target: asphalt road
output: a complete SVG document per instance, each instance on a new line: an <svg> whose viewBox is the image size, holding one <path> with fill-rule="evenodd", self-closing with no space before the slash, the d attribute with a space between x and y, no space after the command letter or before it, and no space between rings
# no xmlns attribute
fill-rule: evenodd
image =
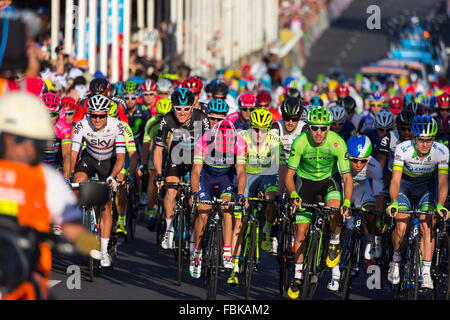
<svg viewBox="0 0 450 320"><path fill-rule="evenodd" d="M398 18L408 12L414 12L420 18L425 18L429 12L441 2L440 0L355 0L337 21L336 20L314 45L307 63L304 68L303 72L310 79L315 79L318 73L328 74L331 67L340 66L346 75L351 76L358 72L361 66L374 61L387 57L388 49L388 44L387 23L392 18ZM369 16L366 11L370 5L377 5L380 7L381 19L381 30L368 30L366 23Z"/></svg>

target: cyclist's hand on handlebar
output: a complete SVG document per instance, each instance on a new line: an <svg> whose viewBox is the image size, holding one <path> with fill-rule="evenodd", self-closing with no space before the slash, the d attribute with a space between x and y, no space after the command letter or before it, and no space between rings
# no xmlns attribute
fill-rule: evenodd
<svg viewBox="0 0 450 320"><path fill-rule="evenodd" d="M347 219L351 218L350 217L350 212L349 207L350 209L351 204L350 200L346 199L345 199L340 209L341 214Z"/></svg>
<svg viewBox="0 0 450 320"><path fill-rule="evenodd" d="M192 207L195 201L197 201L199 198L200 192L193 192L190 197L189 202L190 206Z"/></svg>
<svg viewBox="0 0 450 320"><path fill-rule="evenodd" d="M164 184L164 177L160 174L158 174L155 178L155 182L157 187L161 189Z"/></svg>
<svg viewBox="0 0 450 320"><path fill-rule="evenodd" d="M239 193L236 197L236 202L237 204L242 206L245 205L245 199L244 195L240 194Z"/></svg>
<svg viewBox="0 0 450 320"><path fill-rule="evenodd" d="M301 198L296 191L293 191L290 195L290 197L296 208L301 208L302 200Z"/></svg>
<svg viewBox="0 0 450 320"><path fill-rule="evenodd" d="M121 186L125 184L126 182L126 175L123 173L119 173L117 177L118 185Z"/></svg>
<svg viewBox="0 0 450 320"><path fill-rule="evenodd" d="M144 164L141 164L138 169L137 171L137 175L140 177L144 175L144 174L148 169L148 165Z"/></svg>
<svg viewBox="0 0 450 320"><path fill-rule="evenodd" d="M390 217L394 217L395 215L398 211L399 210L398 205L398 201L394 201L387 207L386 212Z"/></svg>
<svg viewBox="0 0 450 320"><path fill-rule="evenodd" d="M112 189L113 191L117 191L118 182L117 184L117 182L113 177L109 176L106 180L107 185L109 185Z"/></svg>
<svg viewBox="0 0 450 320"><path fill-rule="evenodd" d="M440 217L444 218L446 221L449 217L449 212L447 208L446 208L441 204L437 204L436 209L436 210Z"/></svg>

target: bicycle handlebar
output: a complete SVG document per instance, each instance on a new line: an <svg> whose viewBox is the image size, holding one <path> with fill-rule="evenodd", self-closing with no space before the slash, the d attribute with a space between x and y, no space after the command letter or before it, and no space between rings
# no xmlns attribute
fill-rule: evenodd
<svg viewBox="0 0 450 320"><path fill-rule="evenodd" d="M231 202L223 201L219 199L219 200L210 201L208 200L201 200L195 201L195 203L202 204L213 205L217 204L222 205L237 205L237 202Z"/></svg>
<svg viewBox="0 0 450 320"><path fill-rule="evenodd" d="M325 205L324 203L320 202L318 204L314 204L302 203L301 206L307 208L311 208L318 209L322 210L335 212L339 212L341 210L338 208L333 208Z"/></svg>

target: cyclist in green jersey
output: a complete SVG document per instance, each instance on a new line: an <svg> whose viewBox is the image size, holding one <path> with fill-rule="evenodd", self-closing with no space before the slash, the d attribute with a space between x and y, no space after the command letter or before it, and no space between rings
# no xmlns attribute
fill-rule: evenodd
<svg viewBox="0 0 450 320"><path fill-rule="evenodd" d="M156 187L154 183L156 177L156 173L153 161L153 153L155 146L153 142L158 133L160 123L163 116L172 110L172 101L168 98L161 98L156 105L157 115L149 119L146 124L144 131L143 145L141 159L140 171L148 170L149 172L147 192L148 205L147 218L147 229L154 232L156 224L156 204L157 196Z"/></svg>
<svg viewBox="0 0 450 320"><path fill-rule="evenodd" d="M340 235L343 221L342 216L348 217L348 209L351 203L353 184L346 142L336 133L329 130L333 120L331 112L326 108L319 106L309 110L307 116L308 132L304 132L294 140L291 149L286 177L286 188L297 209L296 215L295 262L295 274L294 279L288 291L288 296L293 299L299 298L303 275L304 252L306 245L306 240L313 213L301 207L302 201L309 204L316 203L316 195L321 195L327 206L334 208L341 208L340 213L330 214L330 225L331 235L326 264L331 269L339 263L341 254ZM344 200L342 204L341 177L344 183Z"/></svg>

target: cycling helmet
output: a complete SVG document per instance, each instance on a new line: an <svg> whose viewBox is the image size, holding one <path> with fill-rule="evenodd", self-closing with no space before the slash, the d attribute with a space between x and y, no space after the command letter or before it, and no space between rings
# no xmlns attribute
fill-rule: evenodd
<svg viewBox="0 0 450 320"><path fill-rule="evenodd" d="M214 141L215 147L214 145L216 151L221 151L222 155L230 151L234 151L234 148L237 136L236 130L232 122L228 120L222 120L215 125L211 131L211 137ZM223 160L218 160L219 162L223 162ZM220 158L224 158L221 155Z"/></svg>
<svg viewBox="0 0 450 320"><path fill-rule="evenodd" d="M189 90L185 88L176 88L171 95L171 99L173 106L191 106L194 104L195 100L193 93Z"/></svg>
<svg viewBox="0 0 450 320"><path fill-rule="evenodd" d="M340 84L336 89L336 93L339 98L343 98L347 96L349 96L350 92L348 87L347 86Z"/></svg>
<svg viewBox="0 0 450 320"><path fill-rule="evenodd" d="M300 99L302 98L301 92L298 89L294 88L288 88L288 90L286 90L285 96L288 97L294 97Z"/></svg>
<svg viewBox="0 0 450 320"><path fill-rule="evenodd" d="M419 103L413 102L409 104L403 109L412 111L414 114L419 115L423 115L425 113L424 110L424 106Z"/></svg>
<svg viewBox="0 0 450 320"><path fill-rule="evenodd" d="M414 97L411 93L407 93L406 95L405 93L404 100L404 105L407 105L413 102L414 102Z"/></svg>
<svg viewBox="0 0 450 320"><path fill-rule="evenodd" d="M404 98L395 96L388 100L389 107L396 109L401 109L403 106L403 99Z"/></svg>
<svg viewBox="0 0 450 320"><path fill-rule="evenodd" d="M52 113L58 112L61 102L61 98L57 95L53 93L49 92L42 95L41 98L42 103L46 106L48 111Z"/></svg>
<svg viewBox="0 0 450 320"><path fill-rule="evenodd" d="M172 83L169 79L161 79L156 82L157 87L157 90L159 93L168 94L172 91L173 88Z"/></svg>
<svg viewBox="0 0 450 320"><path fill-rule="evenodd" d="M385 103L384 98L380 92L378 91L374 91L376 92L371 93L368 98L369 102L369 104L381 105Z"/></svg>
<svg viewBox="0 0 450 320"><path fill-rule="evenodd" d="M298 98L294 97L287 97L283 102L280 107L282 115L284 116L293 117L300 117L303 110L303 106Z"/></svg>
<svg viewBox="0 0 450 320"><path fill-rule="evenodd" d="M118 104L115 102L111 100L110 102L109 115L111 117L117 118L118 116L118 112L119 112L118 108Z"/></svg>
<svg viewBox="0 0 450 320"><path fill-rule="evenodd" d="M342 99L339 99L337 103L343 107L346 111L348 113L354 112L354 111L356 108L356 101L351 96L347 96Z"/></svg>
<svg viewBox="0 0 450 320"><path fill-rule="evenodd" d="M445 107L450 107L450 94L449 94L445 92L437 97L437 104L440 108Z"/></svg>
<svg viewBox="0 0 450 320"><path fill-rule="evenodd" d="M444 132L448 134L449 132L450 134L450 114L448 115L447 115L445 119L442 120L442 127Z"/></svg>
<svg viewBox="0 0 450 320"><path fill-rule="evenodd" d="M171 111L173 106L172 103L171 99L167 98L163 98L159 100L156 106L157 113L161 115L164 115Z"/></svg>
<svg viewBox="0 0 450 320"><path fill-rule="evenodd" d="M209 111L209 113L226 114L228 113L229 109L229 107L226 101L221 99L213 99L209 101L207 106Z"/></svg>
<svg viewBox="0 0 450 320"><path fill-rule="evenodd" d="M257 104L258 106L262 104L268 104L270 105L272 101L271 93L265 90L262 90L258 92L256 98Z"/></svg>
<svg viewBox="0 0 450 320"><path fill-rule="evenodd" d="M125 84L125 93L128 94L137 94L138 92L138 86L136 82L132 81L126 81Z"/></svg>
<svg viewBox="0 0 450 320"><path fill-rule="evenodd" d="M244 93L240 95L238 99L238 104L239 108L252 108L256 107L256 98L253 94L249 93Z"/></svg>
<svg viewBox="0 0 450 320"><path fill-rule="evenodd" d="M89 87L90 92L94 95L104 95L109 92L111 86L109 81L107 79L101 78L96 78L91 81Z"/></svg>
<svg viewBox="0 0 450 320"><path fill-rule="evenodd" d="M321 106L315 106L308 111L307 118L307 123L309 124L326 125L330 125L333 121L333 116L331 112L327 109Z"/></svg>
<svg viewBox="0 0 450 320"><path fill-rule="evenodd" d="M213 97L217 96L218 95L223 96L225 99L229 91L227 90L229 90L227 85L223 82L216 82L212 88L212 93Z"/></svg>
<svg viewBox="0 0 450 320"><path fill-rule="evenodd" d="M365 135L361 135L357 134L358 135L352 135L347 142L347 146L349 155L351 158L366 159L371 155L372 151L372 144L369 138Z"/></svg>
<svg viewBox="0 0 450 320"><path fill-rule="evenodd" d="M118 82L113 85L115 87L116 91L114 96L122 96L124 93L124 83L122 82Z"/></svg>
<svg viewBox="0 0 450 320"><path fill-rule="evenodd" d="M429 107L434 107L434 101L432 100L433 99L427 96L425 96L420 99L420 104L421 104L425 107L431 108Z"/></svg>
<svg viewBox="0 0 450 320"><path fill-rule="evenodd" d="M270 111L269 111L264 108L257 108L251 112L250 118L251 120L251 127L254 128L270 128L272 124L273 117Z"/></svg>
<svg viewBox="0 0 450 320"><path fill-rule="evenodd" d="M429 115L416 115L413 119L411 126L412 132L414 136L425 137L433 137L437 134L438 130L438 126L436 120Z"/></svg>
<svg viewBox="0 0 450 320"><path fill-rule="evenodd" d="M311 98L310 103L312 105L316 107L321 106L325 105L324 104L322 99L318 96L315 96Z"/></svg>
<svg viewBox="0 0 450 320"><path fill-rule="evenodd" d="M203 87L203 84L201 80L197 77L190 77L183 81L182 86L184 88L185 88L189 89L192 93L197 94L199 94L201 91Z"/></svg>
<svg viewBox="0 0 450 320"><path fill-rule="evenodd" d="M381 129L391 129L395 121L394 116L391 112L385 110L381 110L383 111L378 112L375 117L375 127Z"/></svg>
<svg viewBox="0 0 450 320"><path fill-rule="evenodd" d="M110 99L107 97L103 95L96 95L90 98L89 97L88 107L88 111L91 112L108 112L109 110L110 103Z"/></svg>
<svg viewBox="0 0 450 320"><path fill-rule="evenodd" d="M155 92L157 91L157 87L156 83L152 80L149 80L151 79L145 81L141 84L140 91L143 92Z"/></svg>
<svg viewBox="0 0 450 320"><path fill-rule="evenodd" d="M76 110L77 101L74 98L70 97L65 97L61 99L61 104L63 109L64 108L65 113L74 113Z"/></svg>
<svg viewBox="0 0 450 320"><path fill-rule="evenodd" d="M406 126L410 126L414 117L414 113L412 111L408 110L402 110L396 117L396 123L397 127L401 127L401 126L405 127Z"/></svg>
<svg viewBox="0 0 450 320"><path fill-rule="evenodd" d="M337 123L342 122L346 119L346 112L344 108L338 105L337 105L330 108L329 109L331 112L333 116L333 123Z"/></svg>

